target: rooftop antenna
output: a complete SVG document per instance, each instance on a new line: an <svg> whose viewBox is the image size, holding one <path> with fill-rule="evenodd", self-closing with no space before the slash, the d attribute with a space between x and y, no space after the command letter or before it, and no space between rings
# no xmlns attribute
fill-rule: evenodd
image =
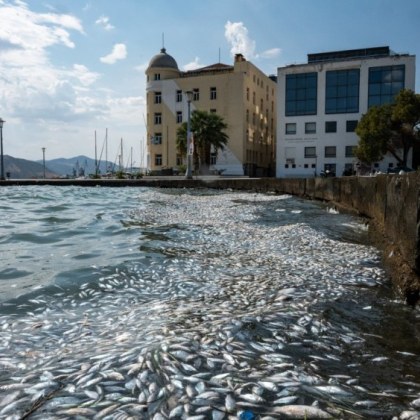
<svg viewBox="0 0 420 420"><path fill-rule="evenodd" d="M218 61L220 65L221 61L221 50L220 46L218 52L219 54L218 59L220 60Z"/></svg>

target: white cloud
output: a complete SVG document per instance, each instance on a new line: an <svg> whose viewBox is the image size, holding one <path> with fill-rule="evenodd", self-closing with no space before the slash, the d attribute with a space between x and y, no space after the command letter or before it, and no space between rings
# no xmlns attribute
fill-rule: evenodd
<svg viewBox="0 0 420 420"><path fill-rule="evenodd" d="M261 58L265 58L269 59L278 57L281 53L283 51L279 48L273 48L263 52L259 55Z"/></svg>
<svg viewBox="0 0 420 420"><path fill-rule="evenodd" d="M273 59L281 54L281 48L272 48L257 54L256 43L249 35L246 27L243 22L232 22L228 21L225 25L225 37L231 47L230 52L232 56L239 53L243 54L249 60L261 58L266 59Z"/></svg>
<svg viewBox="0 0 420 420"><path fill-rule="evenodd" d="M141 73L144 73L147 69L149 65L149 62L145 62L135 67L135 70Z"/></svg>
<svg viewBox="0 0 420 420"><path fill-rule="evenodd" d="M2 23L0 26L0 40L7 41L26 50L42 52L44 48L57 44L61 44L73 49L75 44L71 41L69 30L74 30L83 33L83 29L81 23L75 18L68 15L46 14L37 14L29 10L25 3L19 2L19 6L13 6L6 3L5 6L0 8L0 20Z"/></svg>
<svg viewBox="0 0 420 420"><path fill-rule="evenodd" d="M54 65L52 59L68 49L76 50L75 34L85 34L81 22L71 15L50 13L35 13L26 2L18 0L0 0L0 104L1 116L8 121L6 129L13 142L6 142L7 153L17 157L31 158L43 147L47 147L49 157L71 156L77 153L91 154L93 148L85 140L98 127L112 127L116 132L121 130L120 136L133 137L137 143L139 130L143 125L142 113L145 109L145 99L132 93L127 97L110 90L106 90L98 86L98 81L102 79L102 75L93 71L82 62ZM127 51L123 43L115 46L107 61L111 63L126 57Z"/></svg>
<svg viewBox="0 0 420 420"><path fill-rule="evenodd" d="M109 31L115 28L114 27L114 26L110 24L109 19L109 17L103 16L100 17L100 18L96 20L95 24L100 26L104 28L105 30Z"/></svg>
<svg viewBox="0 0 420 420"><path fill-rule="evenodd" d="M228 21L225 25L225 37L230 45L232 49L230 51L232 56L239 53L243 54L247 59L252 59L256 57L256 45L255 41L250 38L248 34L248 30L242 22L232 22Z"/></svg>
<svg viewBox="0 0 420 420"><path fill-rule="evenodd" d="M78 64L74 64L73 67L73 77L74 77L79 80L82 85L85 86L89 86L96 82L100 76L98 73L91 72L86 66Z"/></svg>
<svg viewBox="0 0 420 420"><path fill-rule="evenodd" d="M199 63L199 57L195 57L195 58L192 62L188 63L182 67L184 71L189 71L194 70L199 68L204 67L204 65Z"/></svg>
<svg viewBox="0 0 420 420"><path fill-rule="evenodd" d="M127 56L127 50L125 45L123 44L115 44L111 53L105 56L100 58L100 61L107 64L113 64L117 62L118 60L122 60L126 58Z"/></svg>
<svg viewBox="0 0 420 420"><path fill-rule="evenodd" d="M58 69L52 65L49 58L48 49L53 46L63 46L69 48L74 48L74 44L71 38L71 31L83 32L83 28L79 20L71 16L51 13L43 14L38 14L29 10L27 4L21 1L9 2L3 1L0 10L0 45L0 79L3 83L0 98L0 107L12 118L16 118L28 121L45 117L58 119L62 116L67 118L73 113L71 103L77 99L76 93L77 85L86 86L93 82L97 76L86 68L76 67L69 69Z"/></svg>

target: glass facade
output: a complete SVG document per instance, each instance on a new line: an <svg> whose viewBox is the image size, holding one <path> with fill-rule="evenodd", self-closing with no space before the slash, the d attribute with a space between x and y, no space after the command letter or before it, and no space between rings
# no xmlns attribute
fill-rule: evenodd
<svg viewBox="0 0 420 420"><path fill-rule="evenodd" d="M316 122L306 122L305 125L305 134L312 134L316 133Z"/></svg>
<svg viewBox="0 0 420 420"><path fill-rule="evenodd" d="M336 146L326 146L325 149L325 157L327 158L336 157Z"/></svg>
<svg viewBox="0 0 420 420"><path fill-rule="evenodd" d="M304 148L304 157L307 158L316 158L316 147L310 146Z"/></svg>
<svg viewBox="0 0 420 420"><path fill-rule="evenodd" d="M346 132L355 132L358 122L358 120L350 120L346 121Z"/></svg>
<svg viewBox="0 0 420 420"><path fill-rule="evenodd" d="M325 122L325 132L328 133L333 133L337 132L337 122L335 121L329 121Z"/></svg>
<svg viewBox="0 0 420 420"><path fill-rule="evenodd" d="M349 113L355 113L359 112L359 95L360 73L360 69L353 69L349 70L326 71L326 95L325 112L326 114Z"/></svg>
<svg viewBox="0 0 420 420"><path fill-rule="evenodd" d="M290 135L291 134L296 134L296 123L286 123L285 129L285 133Z"/></svg>
<svg viewBox="0 0 420 420"><path fill-rule="evenodd" d="M315 115L317 114L317 72L310 72L312 73L292 74L286 75L286 104L285 111L286 116Z"/></svg>
<svg viewBox="0 0 420 420"><path fill-rule="evenodd" d="M373 106L379 106L385 104L393 103L395 97L404 86L405 84L405 65L395 65L393 66L373 67L369 68L368 106L369 108Z"/></svg>

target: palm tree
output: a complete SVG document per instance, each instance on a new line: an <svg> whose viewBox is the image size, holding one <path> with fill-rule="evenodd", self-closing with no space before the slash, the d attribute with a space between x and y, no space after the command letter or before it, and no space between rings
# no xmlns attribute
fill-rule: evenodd
<svg viewBox="0 0 420 420"><path fill-rule="evenodd" d="M194 152L193 159L195 168L200 167L201 164L209 165L212 150L217 155L219 150L223 150L228 142L228 137L224 130L226 130L227 126L222 117L214 113L209 113L205 111L196 110L191 113L191 130L194 140ZM177 150L182 155L186 156L187 130L187 123L185 122L177 129Z"/></svg>

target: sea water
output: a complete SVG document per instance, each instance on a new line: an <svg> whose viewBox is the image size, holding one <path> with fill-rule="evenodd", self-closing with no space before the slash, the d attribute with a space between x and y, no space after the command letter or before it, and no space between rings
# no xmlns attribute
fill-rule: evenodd
<svg viewBox="0 0 420 420"><path fill-rule="evenodd" d="M325 205L288 196L198 189L31 187L1 187L0 211L0 418L19 418L29 414L34 418L68 418L72 416L103 418L188 418L282 418L387 418L416 416L420 406L419 312L395 296L380 261L379 252L367 243L367 228L362 220L338 212Z"/></svg>

